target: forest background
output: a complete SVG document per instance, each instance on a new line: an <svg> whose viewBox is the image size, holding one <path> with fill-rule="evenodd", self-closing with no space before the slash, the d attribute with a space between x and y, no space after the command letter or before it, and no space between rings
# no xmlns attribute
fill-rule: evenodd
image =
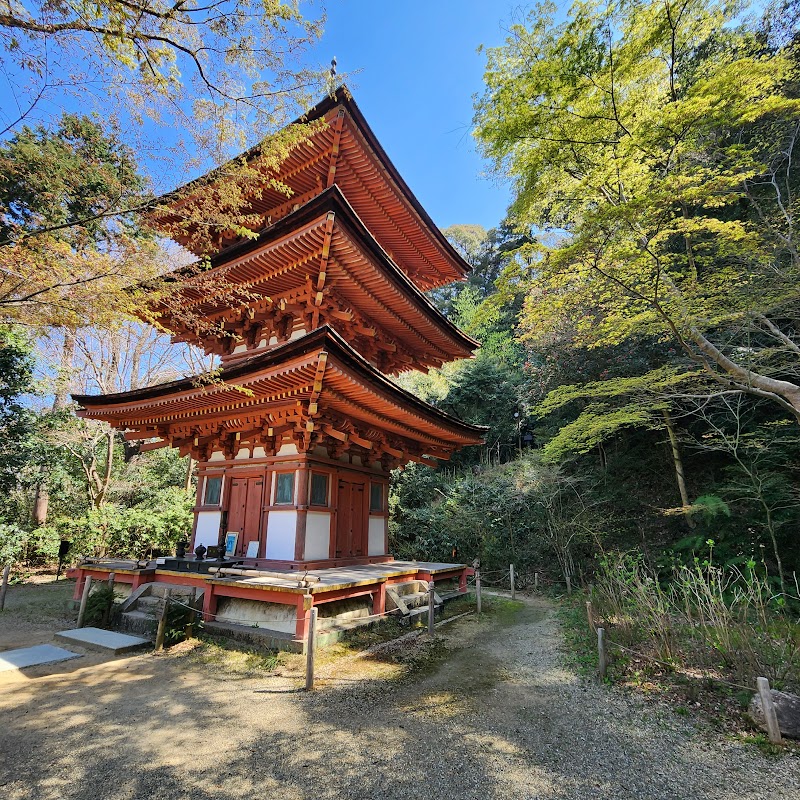
<svg viewBox="0 0 800 800"><path fill-rule="evenodd" d="M689 1L576 4L566 14L545 3L510 27L506 44L487 51L486 88L475 100L475 139L515 198L507 219L491 231L465 223L445 232L473 268L468 282L431 293L440 309L483 345L474 359L399 379L407 389L467 421L489 426L485 446L467 449L437 471L412 464L392 478L390 544L396 557L480 562L498 576L513 562L523 584L536 572L554 581L601 581L611 568L666 581L680 565L711 565L759 578L772 604L795 603L800 552L798 253L794 230L799 185L795 148L800 114L796 3L784 2L750 11L740 5ZM76 112L47 125L28 126L23 112L0 143L0 305L4 322L0 355L0 538L3 560L15 562L18 575L56 558L60 540L70 540L72 554L142 557L171 549L192 530L193 467L171 450L144 452L102 424L75 418L69 392L126 390L214 367L202 354L173 344L152 324L154 299L169 302L163 274L187 258L148 226L160 204L140 166L142 142L127 142L115 124ZM257 127L276 131L333 83L325 72L289 66L285 55L314 41L320 22L305 20L293 3L257 5L257 12L238 17L232 3L228 28L147 2L132 16L127 3L103 5L104 32L83 40L87 22L44 4L18 17L0 12L4 57L41 76L45 54L65 35L74 55L73 82L103 79L108 98L185 131L185 141L170 144L194 152L194 164L227 163L228 191L211 193L174 224L212 244L211 229L248 232L239 212L259 169L224 161ZM263 147L259 170L283 156L304 133L292 130ZM253 71L266 50L274 76L269 86ZM208 70L205 51L214 53L218 72Z"/></svg>

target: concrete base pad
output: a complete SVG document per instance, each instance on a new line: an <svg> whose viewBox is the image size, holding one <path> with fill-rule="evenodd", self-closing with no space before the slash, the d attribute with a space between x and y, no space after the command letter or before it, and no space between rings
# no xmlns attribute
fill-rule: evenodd
<svg viewBox="0 0 800 800"><path fill-rule="evenodd" d="M118 655L152 645L149 640L137 637L92 627L62 631L54 635L56 639L91 650Z"/></svg>
<svg viewBox="0 0 800 800"><path fill-rule="evenodd" d="M44 644L32 647L9 650L0 652L0 671L4 671L54 663L80 657L80 654L52 645Z"/></svg>

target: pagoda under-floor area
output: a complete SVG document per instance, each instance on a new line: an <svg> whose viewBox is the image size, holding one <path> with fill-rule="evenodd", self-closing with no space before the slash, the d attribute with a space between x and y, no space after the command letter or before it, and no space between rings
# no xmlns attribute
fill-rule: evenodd
<svg viewBox="0 0 800 800"><path fill-rule="evenodd" d="M264 628L298 643L305 639L311 606L318 605L322 621L356 621L393 612L409 614L419 603L424 581L466 592L466 565L394 561L388 547L388 484L391 470L413 461L434 467L459 448L482 443L484 429L458 420L400 388L390 377L407 370L425 370L471 354L478 345L438 311L423 292L464 278L469 268L438 230L391 163L344 86L301 119L317 123L308 139L294 148L273 175L291 194L262 187L243 210L254 235L246 238L222 231L206 269L180 281L180 302L163 308L161 323L177 340L191 343L220 358L222 372L212 380L197 376L118 394L74 396L83 417L107 421L144 450L170 446L198 461L198 483L193 528L187 553L153 562L85 562L75 569L77 598L88 575L131 586L131 595L122 607L132 625L167 587L218 624ZM167 214L162 227L180 244L192 249L192 236L175 227Z"/></svg>

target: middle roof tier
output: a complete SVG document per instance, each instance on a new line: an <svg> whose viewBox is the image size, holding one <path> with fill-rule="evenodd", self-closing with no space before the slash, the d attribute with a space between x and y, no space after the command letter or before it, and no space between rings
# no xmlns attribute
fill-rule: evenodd
<svg viewBox="0 0 800 800"><path fill-rule="evenodd" d="M359 352L385 375L412 369L425 370L470 355L480 344L461 331L431 303L379 245L335 184L254 238L226 251L223 258L213 258L207 267L191 270L180 278L180 288L162 305L160 322L173 333L174 340L196 344L228 363L262 352L327 324L338 332Z"/></svg>

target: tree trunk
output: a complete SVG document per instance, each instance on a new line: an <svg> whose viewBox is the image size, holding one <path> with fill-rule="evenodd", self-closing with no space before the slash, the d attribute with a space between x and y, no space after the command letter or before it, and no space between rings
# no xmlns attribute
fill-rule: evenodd
<svg viewBox="0 0 800 800"><path fill-rule="evenodd" d="M691 337L700 351L731 378L731 387L753 395L771 399L793 414L796 421L800 424L800 385L784 380L772 378L750 370L734 362L723 353L694 326L690 326Z"/></svg>
<svg viewBox="0 0 800 800"><path fill-rule="evenodd" d="M47 520L49 500L49 495L46 485L43 481L37 484L34 502L33 515L33 520L35 524L41 526L46 524Z"/></svg>
<svg viewBox="0 0 800 800"><path fill-rule="evenodd" d="M692 518L689 509L691 505L686 487L684 471L680 449L675 427L668 410L664 409L662 413L669 438L676 477L681 499L685 521L690 528L694 529L696 524Z"/></svg>
<svg viewBox="0 0 800 800"><path fill-rule="evenodd" d="M186 476L185 483L185 489L188 494L192 488L192 480L194 468L194 460L191 454L188 457Z"/></svg>
<svg viewBox="0 0 800 800"><path fill-rule="evenodd" d="M69 402L70 384L73 370L76 341L75 331L64 327L64 336L55 393L52 408L53 412L65 409Z"/></svg>
<svg viewBox="0 0 800 800"><path fill-rule="evenodd" d="M102 479L97 475L96 480L97 490L95 494L93 504L95 508L100 508L104 503L111 480L113 467L114 443L114 431L110 429L106 435L106 456L105 467Z"/></svg>

